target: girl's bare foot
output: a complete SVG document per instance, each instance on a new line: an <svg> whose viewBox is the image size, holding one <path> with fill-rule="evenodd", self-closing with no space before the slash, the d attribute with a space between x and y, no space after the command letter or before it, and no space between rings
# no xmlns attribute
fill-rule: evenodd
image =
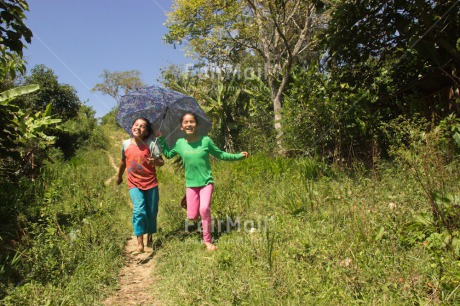
<svg viewBox="0 0 460 306"><path fill-rule="evenodd" d="M209 242L205 242L206 247L208 251L213 251L217 250L217 246Z"/></svg>
<svg viewBox="0 0 460 306"><path fill-rule="evenodd" d="M143 251L144 253L144 248L143 235L138 235L140 236L137 236L138 247L138 251L142 253Z"/></svg>
<svg viewBox="0 0 460 306"><path fill-rule="evenodd" d="M152 234L147 234L147 247L152 247L153 245L153 241Z"/></svg>

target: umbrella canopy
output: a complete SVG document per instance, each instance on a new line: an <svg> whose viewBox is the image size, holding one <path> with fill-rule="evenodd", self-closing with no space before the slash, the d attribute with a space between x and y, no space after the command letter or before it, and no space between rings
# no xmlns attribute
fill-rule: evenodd
<svg viewBox="0 0 460 306"><path fill-rule="evenodd" d="M166 139L167 143L170 148L174 145L178 138L185 136L180 127L182 115L187 112L193 113L197 116L198 122L197 133L201 135L207 135L211 128L211 122L197 102L194 98L173 90L162 88L154 85L149 87L139 89L131 92L121 97L120 103L116 119L117 123L121 125L131 136L131 128L134 120L140 117L144 117L150 120L153 125L155 130L160 130Z"/></svg>

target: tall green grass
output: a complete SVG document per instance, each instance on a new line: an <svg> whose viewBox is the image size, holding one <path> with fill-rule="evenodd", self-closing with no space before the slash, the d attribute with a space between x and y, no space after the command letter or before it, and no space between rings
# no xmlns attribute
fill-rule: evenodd
<svg viewBox="0 0 460 306"><path fill-rule="evenodd" d="M447 215L458 210L458 197L460 193L458 163L452 162L447 167L437 159L441 172L431 165L425 181L433 181L437 174L442 173L442 185L447 192L445 198L429 198L425 188L406 160L396 158L393 164L382 163L371 172L358 167L351 174L311 158L289 159L256 154L247 159L236 162L213 162L213 171L216 183L212 207L214 223L213 238L219 248L216 252L207 252L203 244L199 224L187 221L180 203L185 191L183 173L169 164L158 170L160 195L159 228L154 238L155 249L151 291L160 305L249 305L447 305L460 303L460 258L455 247L456 231L433 226L429 218L433 202L442 204ZM117 274L123 262L121 253L125 240L131 233L129 198L126 186L103 185L115 173L104 150L81 150L76 158L67 163L59 162L48 166L41 179L24 188L24 195L13 203L25 211L19 218L22 232L0 235L4 241L21 238L7 244L16 250L1 258L0 276L5 282L1 289L8 294L1 302L6 305L78 305L99 304L115 289ZM103 126L102 131L111 142L109 152L119 163L120 145L124 133ZM26 209L22 202L35 190L39 193L38 201ZM448 224L458 225L458 221L450 219Z"/></svg>
<svg viewBox="0 0 460 306"><path fill-rule="evenodd" d="M119 269L123 264L122 250L127 237L131 236L130 211L126 189L112 184L106 187L104 182L115 173L104 150L81 149L78 155L68 162L57 161L46 166L41 177L24 187L37 191L34 202L31 198L29 208L25 204L18 218L21 232L9 246L15 251L4 257L4 275L6 296L0 303L6 305L90 305L97 304L112 291L116 283Z"/></svg>
<svg viewBox="0 0 460 306"><path fill-rule="evenodd" d="M421 241L406 243L411 234L407 226L418 212L429 210L426 197L417 181L395 167L382 165L378 173L346 175L313 159L289 159L254 156L246 160L234 163L216 161L213 166L216 185L212 206L212 213L215 223L231 218L230 226L215 227L213 235L219 249L212 253L206 251L201 242L201 233L192 226L185 230L185 213L180 209L179 200L184 190L181 174L175 175L163 168L160 174L161 184L160 225L171 231L157 254L157 264L153 272L156 280L153 292L164 305L344 305L353 304L376 305L434 304L460 302L456 287L460 281L459 259L451 251L443 253L448 274L441 274L433 264L433 255Z"/></svg>

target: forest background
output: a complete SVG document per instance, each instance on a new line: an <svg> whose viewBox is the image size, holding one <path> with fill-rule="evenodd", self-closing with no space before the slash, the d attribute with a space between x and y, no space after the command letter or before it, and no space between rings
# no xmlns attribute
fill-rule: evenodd
<svg viewBox="0 0 460 306"><path fill-rule="evenodd" d="M215 220L271 220L257 231L234 230L213 233L222 246L206 265L191 264L185 256L173 257L186 251L184 245L194 250L196 235L183 236L183 217L177 204L182 195L173 193L182 182L166 170L159 173L165 192L160 223L164 224L157 241L157 295L165 304L213 304L346 303L448 304L460 300L460 218L459 164L460 136L459 104L460 22L459 1L299 1L187 1L177 0L168 16L166 43L184 45L197 64L185 67L171 66L162 69L160 82L165 86L195 97L213 122L212 138L227 151L248 150L253 157L236 166L213 162L220 184L213 206ZM53 71L41 64L26 72L22 52L34 33L24 22L27 1L1 1L0 130L0 297L5 304L60 304L96 304L114 289L125 237L129 231L129 212L125 191L114 187L108 155L118 159L116 144L121 133L115 122L116 107L99 121L93 109L80 101L72 85L60 84ZM93 90L112 96L118 102L122 93L145 85L137 71L105 71ZM206 272L206 268L216 270L209 295L201 296L186 283L205 286L200 279ZM175 292L179 280L184 280L184 293ZM184 270L171 270L179 264ZM237 177L246 177L243 185Z"/></svg>

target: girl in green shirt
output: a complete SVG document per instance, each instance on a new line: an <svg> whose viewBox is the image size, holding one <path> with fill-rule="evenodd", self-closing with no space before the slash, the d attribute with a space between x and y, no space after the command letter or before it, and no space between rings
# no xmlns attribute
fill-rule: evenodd
<svg viewBox="0 0 460 306"><path fill-rule="evenodd" d="M185 133L185 137L177 140L174 146L170 150L163 136L158 139L162 147L164 156L169 159L179 154L182 158L185 170L186 188L187 214L188 219L195 220L200 216L203 230L203 240L208 250L212 251L218 248L212 243L211 234L211 214L210 207L214 185L214 180L212 174L209 158L209 154L221 160L231 161L243 159L248 156L248 152L242 152L238 154L231 154L220 150L208 136L202 136L197 134L198 119L196 115L192 113L185 113L181 118L181 130ZM161 136L161 132L157 132L157 136Z"/></svg>

